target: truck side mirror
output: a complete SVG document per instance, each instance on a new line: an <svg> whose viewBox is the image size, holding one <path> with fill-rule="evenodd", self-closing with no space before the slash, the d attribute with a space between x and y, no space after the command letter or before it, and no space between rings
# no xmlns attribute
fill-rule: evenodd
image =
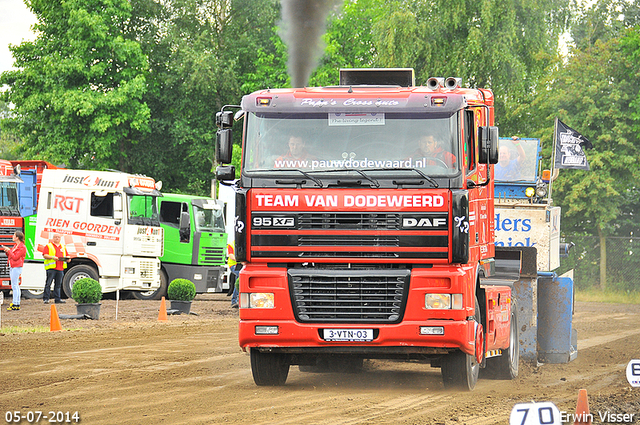
<svg viewBox="0 0 640 425"><path fill-rule="evenodd" d="M216 126L221 129L228 128L232 127L234 117L232 112L230 111L221 111L217 113L216 114Z"/></svg>
<svg viewBox="0 0 640 425"><path fill-rule="evenodd" d="M492 126L481 126L479 129L479 140L480 144L479 155L479 162L485 164L498 164L498 150L499 146L498 137L499 136L498 127Z"/></svg>
<svg viewBox="0 0 640 425"><path fill-rule="evenodd" d="M179 227L180 242L189 242L190 238L190 220L188 212L183 211L180 216Z"/></svg>
<svg viewBox="0 0 640 425"><path fill-rule="evenodd" d="M224 166L218 166L216 169L216 180L224 182L225 181L231 181L235 179L235 167L232 165L228 165Z"/></svg>
<svg viewBox="0 0 640 425"><path fill-rule="evenodd" d="M216 136L216 159L219 163L223 164L227 164L231 163L232 157L232 131L229 127L224 129L218 129Z"/></svg>

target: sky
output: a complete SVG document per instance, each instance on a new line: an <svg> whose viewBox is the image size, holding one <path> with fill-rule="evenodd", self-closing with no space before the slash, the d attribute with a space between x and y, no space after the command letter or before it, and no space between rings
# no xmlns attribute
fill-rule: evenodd
<svg viewBox="0 0 640 425"><path fill-rule="evenodd" d="M29 29L36 21L36 17L29 10L22 0L0 0L0 73L12 69L14 60L8 47L11 44L16 45L25 40L35 40L35 34Z"/></svg>

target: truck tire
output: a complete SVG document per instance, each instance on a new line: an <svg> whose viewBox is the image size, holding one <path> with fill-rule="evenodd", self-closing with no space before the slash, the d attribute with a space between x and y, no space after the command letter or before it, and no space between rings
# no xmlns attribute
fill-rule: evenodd
<svg viewBox="0 0 640 425"><path fill-rule="evenodd" d="M486 367L483 371L483 377L505 380L510 380L514 379L518 376L519 368L519 339L517 317L517 306L514 299L512 301L511 310L510 335L509 340L510 344L508 348L503 351L501 356L489 358L488 357Z"/></svg>
<svg viewBox="0 0 640 425"><path fill-rule="evenodd" d="M288 376L290 365L287 354L277 353L263 353L256 349L250 349L251 368L255 384L259 386L279 386L284 385Z"/></svg>
<svg viewBox="0 0 640 425"><path fill-rule="evenodd" d="M88 265L81 264L72 267L68 270L64 274L62 287L64 292L68 298L72 298L72 288L74 283L78 280L82 278L91 278L95 280L99 280L99 276L97 271L92 267Z"/></svg>
<svg viewBox="0 0 640 425"><path fill-rule="evenodd" d="M21 290L21 295L26 299L41 299L43 298L44 290L23 290L25 289Z"/></svg>
<svg viewBox="0 0 640 425"><path fill-rule="evenodd" d="M160 300L163 296L165 297L167 296L168 280L165 270L160 270L160 286L157 290L153 291L131 291L132 296L136 299L141 300Z"/></svg>
<svg viewBox="0 0 640 425"><path fill-rule="evenodd" d="M448 389L457 389L465 391L472 391L475 387L479 378L480 365L474 355L470 355L461 351L457 351L447 355L442 359L441 370L444 386ZM475 307L476 305L474 317L477 324L481 325L481 318L478 300L476 298Z"/></svg>

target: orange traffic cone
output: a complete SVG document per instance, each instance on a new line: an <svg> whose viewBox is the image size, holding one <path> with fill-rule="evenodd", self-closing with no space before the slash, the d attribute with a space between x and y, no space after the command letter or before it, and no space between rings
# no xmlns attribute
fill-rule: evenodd
<svg viewBox="0 0 640 425"><path fill-rule="evenodd" d="M51 304L50 328L50 331L61 331L62 329L61 325L57 311L55 304Z"/></svg>
<svg viewBox="0 0 640 425"><path fill-rule="evenodd" d="M588 400L587 393L587 389L580 389L579 392L577 403L574 425L592 425L592 416L590 413Z"/></svg>
<svg viewBox="0 0 640 425"><path fill-rule="evenodd" d="M158 321L168 321L165 299L166 298L162 297L160 307L158 318Z"/></svg>

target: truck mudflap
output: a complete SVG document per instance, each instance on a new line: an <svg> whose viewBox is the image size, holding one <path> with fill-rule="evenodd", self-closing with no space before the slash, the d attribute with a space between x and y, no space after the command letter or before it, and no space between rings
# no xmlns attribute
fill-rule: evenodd
<svg viewBox="0 0 640 425"><path fill-rule="evenodd" d="M476 355L477 324L472 320L455 321L447 320L405 321L400 324L379 326L374 324L362 325L303 324L292 321L241 320L239 328L239 341L242 348L256 348L263 350L293 353L359 353L380 358L393 358L397 355L407 355L444 354L455 349L459 349L467 354Z"/></svg>
<svg viewBox="0 0 640 425"><path fill-rule="evenodd" d="M511 286L517 281L520 279L522 263L522 253L521 249L515 248L496 247L495 252L495 271L494 275L481 277L481 285L488 285Z"/></svg>

